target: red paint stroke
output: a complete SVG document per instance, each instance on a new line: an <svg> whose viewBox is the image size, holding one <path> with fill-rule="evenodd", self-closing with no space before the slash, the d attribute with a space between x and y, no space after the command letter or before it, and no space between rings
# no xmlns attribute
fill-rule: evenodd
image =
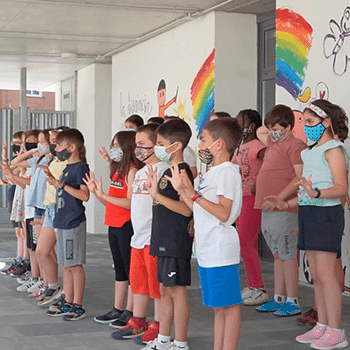
<svg viewBox="0 0 350 350"><path fill-rule="evenodd" d="M319 95L320 99L324 99L326 92L327 91L320 91L319 93L320 97Z"/></svg>
<svg viewBox="0 0 350 350"><path fill-rule="evenodd" d="M309 48L310 48L312 39L313 29L311 25L299 14L289 9L276 9L276 30L278 31L287 32L294 35L298 38ZM310 45L309 47L306 45Z"/></svg>
<svg viewBox="0 0 350 350"><path fill-rule="evenodd" d="M213 49L211 53L205 61L200 69L197 74L191 86L191 100L193 105L201 88L202 84L207 78L210 74L214 68L214 63L213 63L215 56L215 49Z"/></svg>

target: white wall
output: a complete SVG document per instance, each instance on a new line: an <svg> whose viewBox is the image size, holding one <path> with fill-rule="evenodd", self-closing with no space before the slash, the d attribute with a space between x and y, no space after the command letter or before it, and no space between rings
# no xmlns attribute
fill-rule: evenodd
<svg viewBox="0 0 350 350"><path fill-rule="evenodd" d="M218 12L215 15L215 46L216 50L215 67L215 111L228 111L234 118L241 109L256 109L257 105L257 73L258 69L257 56L257 27L255 15Z"/></svg>
<svg viewBox="0 0 350 350"><path fill-rule="evenodd" d="M110 143L111 119L111 66L102 64L93 64L78 71L77 77L78 81L77 86L77 127L83 134L85 138L85 144L87 152L87 158L90 169L94 171L97 177L103 176L104 189L107 190L109 183L109 171L108 164L103 161L98 152L99 148L102 146L108 147ZM87 227L87 231L91 233L102 233L107 231L104 225L104 206L99 203L92 194L88 203L86 203Z"/></svg>

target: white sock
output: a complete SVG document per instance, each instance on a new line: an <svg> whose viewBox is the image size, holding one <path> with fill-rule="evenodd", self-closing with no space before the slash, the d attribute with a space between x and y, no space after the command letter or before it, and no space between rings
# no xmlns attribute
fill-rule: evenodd
<svg viewBox="0 0 350 350"><path fill-rule="evenodd" d="M287 302L291 302L292 303L296 306L299 306L298 298L296 297L287 297Z"/></svg>
<svg viewBox="0 0 350 350"><path fill-rule="evenodd" d="M49 284L49 288L52 289L57 289L59 286L59 284Z"/></svg>
<svg viewBox="0 0 350 350"><path fill-rule="evenodd" d="M166 346L170 344L170 336L166 336L159 334L158 333L157 340L157 348L159 348L159 350L164 350Z"/></svg>
<svg viewBox="0 0 350 350"><path fill-rule="evenodd" d="M281 303L285 303L286 299L286 297L284 296L275 294L274 296L274 300L278 303L283 304Z"/></svg>
<svg viewBox="0 0 350 350"><path fill-rule="evenodd" d="M317 321L317 325L318 325L325 329L327 328L327 325L322 324L318 322Z"/></svg>
<svg viewBox="0 0 350 350"><path fill-rule="evenodd" d="M187 346L187 342L182 342L175 340L174 339L174 344L176 345L178 349L185 349Z"/></svg>

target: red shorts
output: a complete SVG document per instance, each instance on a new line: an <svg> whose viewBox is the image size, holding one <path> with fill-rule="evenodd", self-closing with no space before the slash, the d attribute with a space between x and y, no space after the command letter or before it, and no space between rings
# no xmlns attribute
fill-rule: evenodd
<svg viewBox="0 0 350 350"><path fill-rule="evenodd" d="M148 245L141 249L131 248L131 254L130 273L129 278L130 280L131 290L133 294L149 294L151 298L160 298L159 284L157 280L157 257L149 255L150 246Z"/></svg>

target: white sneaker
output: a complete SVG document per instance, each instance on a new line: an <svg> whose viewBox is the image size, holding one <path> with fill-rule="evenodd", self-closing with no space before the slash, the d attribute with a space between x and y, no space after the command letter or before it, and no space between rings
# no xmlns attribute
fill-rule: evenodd
<svg viewBox="0 0 350 350"><path fill-rule="evenodd" d="M30 279L26 282L17 287L17 291L21 292L28 291L28 289L35 285L36 283L32 277L31 279Z"/></svg>
<svg viewBox="0 0 350 350"><path fill-rule="evenodd" d="M31 279L32 276L30 271L26 271L23 277L19 278L17 278L17 282L20 284L22 284L26 282Z"/></svg>
<svg viewBox="0 0 350 350"><path fill-rule="evenodd" d="M175 345L172 343L170 343L164 347L158 346L157 338L152 341L148 342L146 346L140 350L174 350L178 348L174 347L176 348L172 347Z"/></svg>
<svg viewBox="0 0 350 350"><path fill-rule="evenodd" d="M264 289L256 289L249 298L243 300L243 303L244 305L255 306L263 304L269 301L269 295L268 295L266 290Z"/></svg>
<svg viewBox="0 0 350 350"><path fill-rule="evenodd" d="M244 300L251 297L256 291L257 290L259 289L251 287L247 286L249 287L244 288L241 292L241 296L242 300Z"/></svg>
<svg viewBox="0 0 350 350"><path fill-rule="evenodd" d="M43 288L44 286L43 281L39 278L37 282L29 288L28 288L27 292L30 293L36 292L35 291Z"/></svg>

